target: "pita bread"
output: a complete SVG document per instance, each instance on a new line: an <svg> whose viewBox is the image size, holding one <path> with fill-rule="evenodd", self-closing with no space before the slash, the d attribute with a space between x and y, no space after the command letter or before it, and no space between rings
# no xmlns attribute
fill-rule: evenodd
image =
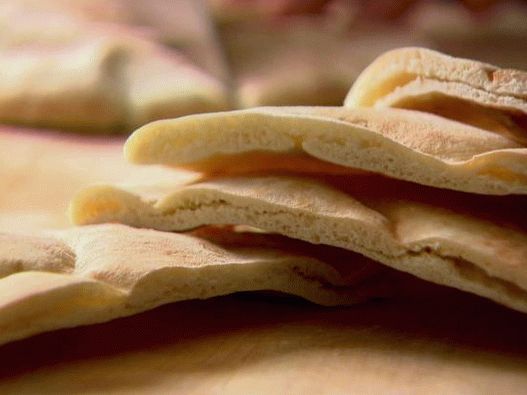
<svg viewBox="0 0 527 395"><path fill-rule="evenodd" d="M432 282L450 286L489 298L512 308L527 312L527 269L527 219L523 214L526 201L523 197L502 198L483 196L479 198L461 193L442 191L438 197L437 190L371 176L344 177L335 180L337 189L316 181L284 177L269 176L227 178L193 184L183 188L168 186L155 188L96 186L79 193L70 205L70 217L76 225L113 222L168 231L179 231L211 224L239 224L252 226L312 243L336 246L357 252L384 264Z"/></svg>
<svg viewBox="0 0 527 395"><path fill-rule="evenodd" d="M345 101L345 105L350 107L371 106L383 107L388 106L416 109L433 113L498 132L505 133L523 143L527 142L525 131L527 108L527 73L510 69L501 69L492 65L466 59L456 58L423 48L403 48L388 52L382 55L366 68L352 87Z"/></svg>
<svg viewBox="0 0 527 395"><path fill-rule="evenodd" d="M66 15L16 10L0 19L0 28L3 32L0 45L3 50L0 56L0 73L3 77L0 83L0 122L92 132L126 132L151 120L199 112L217 111L228 108L229 98L223 82L199 68L182 55L158 45L145 35L125 26L119 26L72 18Z"/></svg>
<svg viewBox="0 0 527 395"><path fill-rule="evenodd" d="M130 162L141 164L159 164L183 167L209 174L256 171L285 170L332 173L357 173L352 168L377 172L393 177L433 186L486 194L527 193L527 149L522 145L507 137L421 112L392 109L362 109L322 107L286 107L282 108L258 108L249 110L199 115L151 123L137 130L126 142L125 155Z"/></svg>
<svg viewBox="0 0 527 395"><path fill-rule="evenodd" d="M304 250L304 245L273 236L257 235L253 238L224 236L228 230L211 233L203 230L199 235L208 237L211 241L196 236L135 229L119 225L100 225L51 232L46 236L0 235L0 344L49 330L106 321L146 310L162 304L187 299L200 299L242 291L267 290L289 293L323 305L350 304L386 294L400 276L361 256L342 250L327 248L316 253L324 261L300 252Z"/></svg>

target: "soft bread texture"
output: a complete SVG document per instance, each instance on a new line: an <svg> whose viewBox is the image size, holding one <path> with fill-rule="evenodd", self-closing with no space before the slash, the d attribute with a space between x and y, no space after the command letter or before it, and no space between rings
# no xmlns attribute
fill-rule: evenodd
<svg viewBox="0 0 527 395"><path fill-rule="evenodd" d="M127 132L149 121L199 112L216 111L229 108L229 98L224 82L194 63L182 53L168 50L141 32L124 25L116 25L78 18L70 15L15 7L10 10L9 5L0 17L1 78L0 85L0 122L90 132Z"/></svg>
<svg viewBox="0 0 527 395"><path fill-rule="evenodd" d="M238 236L228 229L201 230L199 236L169 233L133 228L114 224L50 231L47 235L31 236L0 234L0 344L55 329L101 322L147 310L159 305L180 300L212 297L242 291L267 290L289 293L323 305L350 304L387 294L401 276L359 255L333 248L314 249L304 243L268 235ZM302 252L312 250L312 255Z"/></svg>
<svg viewBox="0 0 527 395"><path fill-rule="evenodd" d="M492 65L472 60L452 57L433 50L422 48L403 48L390 51L377 58L361 75L352 88L346 101L347 105L373 105L379 99L403 84L421 77L444 81L464 83L470 88L480 90L484 93L489 93L502 96L503 100L516 98L521 99L527 98L527 93L525 86L527 79L527 73L518 70L502 69Z"/></svg>
<svg viewBox="0 0 527 395"><path fill-rule="evenodd" d="M125 144L125 155L129 161L139 164L159 164L183 167L209 174L294 170L299 172L340 173L356 173L356 169L367 170L418 183L438 187L485 194L527 194L527 148L512 138L421 112L387 108L383 109L328 107L264 107L255 109L190 116L148 124L134 132Z"/></svg>
<svg viewBox="0 0 527 395"><path fill-rule="evenodd" d="M403 48L384 53L363 71L352 87L345 101L345 106L354 107L369 106L382 107L391 106L426 111L498 132L508 132L524 143L527 141L525 126L527 110L527 72L510 69L501 69L492 65L471 60L452 57L432 50L421 48Z"/></svg>
<svg viewBox="0 0 527 395"><path fill-rule="evenodd" d="M268 176L227 178L192 184L184 188L170 186L144 187L95 186L78 194L71 204L70 215L75 224L118 222L138 227L146 227L169 231L190 229L209 224L239 224L252 226L312 243L336 246L354 251L399 270L410 273L423 279L478 294L520 311L527 312L527 221L524 208L526 202L523 197L512 197L508 199L486 196L477 197L462 193L437 190L373 176L336 178L333 186L312 180L287 177Z"/></svg>

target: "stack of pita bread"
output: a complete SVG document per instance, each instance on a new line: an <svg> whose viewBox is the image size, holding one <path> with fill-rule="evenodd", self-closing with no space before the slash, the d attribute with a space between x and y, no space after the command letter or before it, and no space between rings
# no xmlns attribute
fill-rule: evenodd
<svg viewBox="0 0 527 395"><path fill-rule="evenodd" d="M389 49L405 45L431 46L420 34L410 34L395 27L382 26L366 32L351 27L333 14L283 17L261 16L261 20L242 20L209 15L215 11L229 9L220 3L213 6L204 0L132 0L80 1L50 0L16 0L0 3L0 123L90 133L127 133L150 121L178 116L263 105L340 105L349 87L361 70L379 54Z"/></svg>
<svg viewBox="0 0 527 395"><path fill-rule="evenodd" d="M15 0L0 2L0 123L90 133L127 133L150 121L192 114L269 105L340 105L349 87L363 69L380 53L402 46L420 46L445 49L448 53L471 53L475 59L494 59L500 64L523 68L525 64L519 48L525 41L523 22L527 9L520 4L498 7L491 23L480 24L459 6L431 1L419 5L404 22L396 25L357 19L357 3L337 1L262 1L254 2L214 0L130 0L79 0L74 2L63 0Z"/></svg>
<svg viewBox="0 0 527 395"><path fill-rule="evenodd" d="M196 170L200 178L180 183L168 177L137 182L125 179L118 185L96 185L79 192L70 204L69 216L77 228L42 232L32 235L3 235L0 239L0 343L4 343L48 330L105 321L178 300L204 298L241 291L263 290L290 293L322 305L343 305L410 291L424 280L477 294L522 312L527 312L527 199L527 151L524 137L526 74L417 48L404 48L383 54L361 74L342 107L267 107L189 116L150 123L136 130L125 144L125 158L136 164L154 164Z"/></svg>

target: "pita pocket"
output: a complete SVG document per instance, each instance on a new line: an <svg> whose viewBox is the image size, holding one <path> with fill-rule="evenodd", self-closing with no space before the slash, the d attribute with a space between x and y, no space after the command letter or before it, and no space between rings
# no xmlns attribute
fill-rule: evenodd
<svg viewBox="0 0 527 395"><path fill-rule="evenodd" d="M274 176L226 178L191 184L186 187L162 186L153 187L131 186L127 187L95 186L79 193L70 205L70 217L76 225L113 222L168 231L180 231L212 224L234 224L247 225L313 243L335 246L354 251L401 271L407 272L425 280L471 292L494 300L517 310L527 312L527 220L524 209L526 202L524 197L500 197L469 195L464 193L443 191L370 175L337 177L329 185L327 176L324 183L313 180Z"/></svg>
<svg viewBox="0 0 527 395"><path fill-rule="evenodd" d="M432 186L485 194L527 194L527 150L525 146L506 136L420 112L396 109L383 109L328 107L270 107L238 111L198 115L151 123L134 132L125 144L125 154L128 160L137 164L158 164L183 167L210 175L254 172L289 171L312 173L353 174L359 169L376 172L392 177Z"/></svg>
<svg viewBox="0 0 527 395"><path fill-rule="evenodd" d="M526 127L527 123L527 72L510 69L502 69L492 65L468 59L456 58L424 48L402 48L384 53L365 69L353 85L345 101L345 106L352 107L372 106L379 107L389 106L420 110L433 113L502 134L523 144L527 143Z"/></svg>
<svg viewBox="0 0 527 395"><path fill-rule="evenodd" d="M228 234L231 230L201 230L199 236L130 228L122 225L100 225L50 232L44 235L0 235L0 344L50 330L107 321L119 317L133 314L171 302L189 299L202 299L242 291L268 290L292 294L323 305L351 304L390 293L400 275L356 254L333 248L317 248L312 257L302 252L306 249L304 243L261 234L250 237Z"/></svg>

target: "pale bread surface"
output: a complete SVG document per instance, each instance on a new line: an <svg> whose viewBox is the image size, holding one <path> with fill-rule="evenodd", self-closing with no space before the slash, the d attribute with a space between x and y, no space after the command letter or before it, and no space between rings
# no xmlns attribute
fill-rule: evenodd
<svg viewBox="0 0 527 395"><path fill-rule="evenodd" d="M472 60L457 58L424 48L402 48L387 52L379 57L367 67L357 79L349 92L344 105L350 107L374 106L382 108L388 106L429 111L445 117L499 132L505 131L517 136L520 141L525 142L527 111L527 72L513 69L502 69L492 65Z"/></svg>
<svg viewBox="0 0 527 395"><path fill-rule="evenodd" d="M106 18L113 18L112 6L107 15L81 18L78 14L85 10L79 5L77 13L68 11L60 12L44 7L40 9L29 2L30 6L2 5L0 20L1 75L0 118L1 122L91 132L127 132L151 120L199 112L216 111L229 108L229 97L223 80L205 70L211 65L198 66L193 60L200 56L192 53L187 57L185 53L166 49L146 32L125 24L107 23ZM52 1L48 3L64 6L63 2Z"/></svg>
<svg viewBox="0 0 527 395"><path fill-rule="evenodd" d="M527 148L510 137L417 111L394 109L345 108L341 107L264 107L255 109L190 116L150 123L135 131L125 144L125 155L130 162L141 164L159 164L184 167L208 174L240 172L262 172L272 170L294 170L299 172L352 173L357 169L367 170L431 186L487 194L527 194Z"/></svg>
<svg viewBox="0 0 527 395"><path fill-rule="evenodd" d="M133 228L115 224L106 224L49 232L39 236L1 234L0 242L0 344L49 330L101 322L136 313L171 302L189 299L202 299L242 291L268 290L292 294L323 305L349 304L384 295L400 276L359 255L326 247L311 254L304 253L304 247L297 242L264 235L249 236L228 234L232 230L226 229L209 235L207 230L201 230L200 237L188 235Z"/></svg>
<svg viewBox="0 0 527 395"><path fill-rule="evenodd" d="M473 89L496 95L503 96L504 101L507 97L521 99L527 98L527 73L519 70L507 69L501 69L495 66L473 60L452 57L430 49L409 47L396 49L385 53L380 56L365 69L354 84L346 99L345 105L352 106L373 106L378 99L393 91L397 87L421 77L443 81L462 83Z"/></svg>
<svg viewBox="0 0 527 395"><path fill-rule="evenodd" d="M476 90L462 83L432 80L433 79L420 78L398 88L377 101L375 107L379 108L388 107L403 108L431 113L477 127L493 131L503 135L524 145L527 144L527 136L524 119L527 112L527 102L513 97L503 97L486 92Z"/></svg>
<svg viewBox="0 0 527 395"><path fill-rule="evenodd" d="M211 224L235 224L248 225L313 243L336 246L354 251L399 270L410 273L422 279L478 294L518 310L527 312L527 220L524 214L525 201L523 197L512 197L506 202L503 198L484 196L480 197L454 192L437 194L437 190L372 176L343 177L339 188L309 179L273 176L225 178L192 184L186 187L160 186L156 188L95 186L78 194L70 206L70 216L75 224L87 224L115 222L167 231L179 231Z"/></svg>

